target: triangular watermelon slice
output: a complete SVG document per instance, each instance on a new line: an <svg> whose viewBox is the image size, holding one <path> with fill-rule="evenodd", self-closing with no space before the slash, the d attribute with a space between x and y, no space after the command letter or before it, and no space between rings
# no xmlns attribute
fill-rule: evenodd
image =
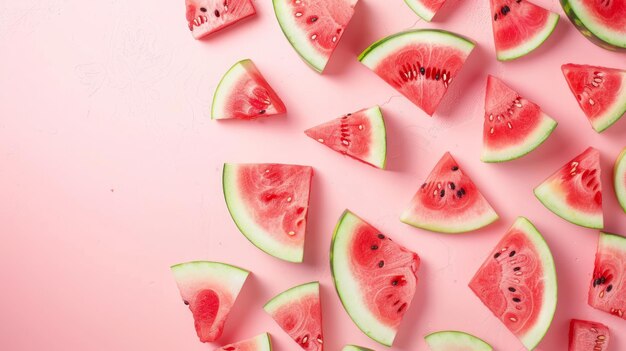
<svg viewBox="0 0 626 351"><path fill-rule="evenodd" d="M309 129L305 131L306 135L338 152L378 168L384 169L386 161L386 131L383 117L381 109L377 106L351 113Z"/></svg>
<svg viewBox="0 0 626 351"><path fill-rule="evenodd" d="M581 226L598 229L603 228L602 193L600 161L600 153L595 149L590 147L573 159L534 189L535 196L550 210L567 221Z"/></svg>
<svg viewBox="0 0 626 351"><path fill-rule="evenodd" d="M432 20L435 15L444 4L447 0L405 0L406 4L417 14L423 19L429 22Z"/></svg>
<svg viewBox="0 0 626 351"><path fill-rule="evenodd" d="M491 346L481 339L465 332L457 331L438 331L425 336L425 340L431 351L492 351L493 349Z"/></svg>
<svg viewBox="0 0 626 351"><path fill-rule="evenodd" d="M458 75L464 63L474 47L474 43L453 33L440 30L412 30L391 35L374 43L359 55L359 59L362 63L429 115L433 115L452 82Z"/></svg>
<svg viewBox="0 0 626 351"><path fill-rule="evenodd" d="M186 8L186 18L188 23L188 27L195 39L200 39L211 34L256 14L256 12L251 0L185 0Z"/></svg>
<svg viewBox="0 0 626 351"><path fill-rule="evenodd" d="M212 342L217 340L222 334L226 320L235 301L248 276L249 272L240 268L223 263L203 261L194 261L171 266L172 271L184 303L189 306L194 318L194 323L197 334L201 342Z"/></svg>
<svg viewBox="0 0 626 351"><path fill-rule="evenodd" d="M592 307L611 314L626 320L626 238L619 235L601 232L599 238L592 277L589 287L588 298L588 304Z"/></svg>
<svg viewBox="0 0 626 351"><path fill-rule="evenodd" d="M512 60L518 58L527 54L539 47L553 32L559 20L559 15L553 12L549 11L526 0L490 0L491 8L491 16L497 59L501 61Z"/></svg>
<svg viewBox="0 0 626 351"><path fill-rule="evenodd" d="M276 16L283 32L297 53L315 70L319 73L323 72L332 54L344 33L354 13L354 9L358 0L272 0Z"/></svg>
<svg viewBox="0 0 626 351"><path fill-rule="evenodd" d="M470 288L479 298L510 331L517 336L528 350L533 350L543 338L550 326L556 309L557 299L557 280L553 257L547 243L530 221L520 216L513 225L488 256L469 284Z"/></svg>
<svg viewBox="0 0 626 351"><path fill-rule="evenodd" d="M609 347L610 335L609 328L603 324L584 320L573 319L570 321L569 340L569 344L568 351L585 351L589 350L598 351L607 351Z"/></svg>
<svg viewBox="0 0 626 351"><path fill-rule="evenodd" d="M303 349L309 351L323 351L323 341L322 314L319 290L319 282L310 282L292 288L276 296L265 305L264 309L293 340Z"/></svg>
<svg viewBox="0 0 626 351"><path fill-rule="evenodd" d="M614 187L617 199L625 213L626 211L626 146L620 154L617 159L615 163L614 170Z"/></svg>
<svg viewBox="0 0 626 351"><path fill-rule="evenodd" d="M626 70L622 70L596 66L569 64L564 64L562 68L563 73L572 92L576 98L581 108L589 120L594 130L601 132L608 128L621 118L626 112Z"/></svg>
<svg viewBox="0 0 626 351"><path fill-rule="evenodd" d="M557 122L545 114L537 105L521 96L497 78L488 75L487 90L485 101L485 115L483 137L483 147L481 160L485 162L503 162L521 157L534 150L546 140L557 126Z"/></svg>
<svg viewBox="0 0 626 351"><path fill-rule="evenodd" d="M269 116L282 114L286 113L286 108L282 101L265 79L252 61L247 59L238 62L230 68L220 81L214 94L211 115L211 119L241 119L248 120L263 116Z"/></svg>
<svg viewBox="0 0 626 351"><path fill-rule="evenodd" d="M401 221L415 227L443 233L458 233L471 231L484 227L498 219L498 215L479 191L473 182L461 169L450 153L446 152L431 172L426 180L414 196L409 206L401 216Z"/></svg>
<svg viewBox="0 0 626 351"><path fill-rule="evenodd" d="M272 347L270 335L268 333L264 333L252 338L231 344L226 345L215 350L216 351L272 351Z"/></svg>
<svg viewBox="0 0 626 351"><path fill-rule="evenodd" d="M275 257L292 262L302 262L303 257L306 227L311 181L313 174L313 169L307 166L276 164L225 164L223 171L223 189L227 206L232 217L239 230L258 248Z"/></svg>

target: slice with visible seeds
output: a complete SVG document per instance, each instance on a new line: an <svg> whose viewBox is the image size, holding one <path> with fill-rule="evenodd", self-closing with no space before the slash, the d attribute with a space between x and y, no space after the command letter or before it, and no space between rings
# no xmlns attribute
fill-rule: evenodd
<svg viewBox="0 0 626 351"><path fill-rule="evenodd" d="M186 8L186 17L189 29L195 39L201 39L224 28L228 27L242 20L257 14L251 0L185 0Z"/></svg>
<svg viewBox="0 0 626 351"><path fill-rule="evenodd" d="M626 238L618 235L600 232L598 246L596 254L593 273L589 288L588 301L589 305L597 309L611 314L626 320Z"/></svg>
<svg viewBox="0 0 626 351"><path fill-rule="evenodd" d="M610 335L608 327L600 323L582 320L572 319L570 323L569 338L569 344L568 351L607 351L609 346Z"/></svg>

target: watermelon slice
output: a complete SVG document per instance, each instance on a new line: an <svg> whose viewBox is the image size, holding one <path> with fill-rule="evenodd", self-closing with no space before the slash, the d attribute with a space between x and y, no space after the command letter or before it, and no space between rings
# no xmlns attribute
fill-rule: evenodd
<svg viewBox="0 0 626 351"><path fill-rule="evenodd" d="M531 152L546 140L557 126L557 122L545 114L537 105L521 96L498 79L489 74L487 84L487 91L485 101L485 117L483 135L483 147L481 160L485 162L502 162L518 158Z"/></svg>
<svg viewBox="0 0 626 351"><path fill-rule="evenodd" d="M626 320L626 276L626 238L617 235L606 233L600 233L598 247L595 259L595 266L589 290L588 301L589 305L599 310L607 312Z"/></svg>
<svg viewBox="0 0 626 351"><path fill-rule="evenodd" d="M262 116L269 116L282 114L286 113L286 108L282 101L271 87L251 60L247 59L238 62L229 69L219 83L214 94L211 115L211 119L242 119L247 120L256 118Z"/></svg>
<svg viewBox="0 0 626 351"><path fill-rule="evenodd" d="M526 0L490 0L492 13L491 16L497 59L501 61L512 60L518 58L527 54L539 47L553 32L559 20L559 15L549 11Z"/></svg>
<svg viewBox="0 0 626 351"><path fill-rule="evenodd" d="M534 189L535 196L550 210L567 221L581 226L598 229L603 228L602 194L600 159L600 153L595 149L590 147L569 162Z"/></svg>
<svg viewBox="0 0 626 351"><path fill-rule="evenodd" d="M196 332L201 342L212 342L218 339L222 334L226 320L235 301L248 276L249 272L240 268L218 262L194 261L171 266L172 271L184 303L188 305L193 315Z"/></svg>
<svg viewBox="0 0 626 351"><path fill-rule="evenodd" d="M553 258L549 248L543 238L530 221L520 216L490 254L468 285L479 298L510 331L517 336L528 350L533 350L540 342L550 326L556 308L557 298L557 281Z"/></svg>
<svg viewBox="0 0 626 351"><path fill-rule="evenodd" d="M188 23L188 27L195 39L202 38L256 14L254 6L250 0L186 0L186 18Z"/></svg>
<svg viewBox="0 0 626 351"><path fill-rule="evenodd" d="M265 305L264 309L278 324L302 349L313 351L323 351L323 339L322 314L319 290L319 282L310 282L292 288L276 296Z"/></svg>
<svg viewBox="0 0 626 351"><path fill-rule="evenodd" d="M450 32L439 30L415 30L398 33L377 41L360 54L359 59L362 63L429 115L433 115L452 82L457 76L461 68L475 45L470 41Z"/></svg>
<svg viewBox="0 0 626 351"><path fill-rule="evenodd" d="M223 187L226 204L235 223L241 232L258 248L275 257L292 262L301 262L303 258L305 235L311 180L313 173L313 169L307 166L272 164L225 164L223 172Z"/></svg>
<svg viewBox="0 0 626 351"><path fill-rule="evenodd" d="M386 131L382 112L378 105L370 108L347 114L341 117L309 129L305 131L306 135L338 152L375 167L384 169L386 161Z"/></svg>
<svg viewBox="0 0 626 351"><path fill-rule="evenodd" d="M600 323L582 320L572 319L570 323L569 338L569 346L568 351L585 351L589 350L600 351L604 351L608 350L610 335L608 327Z"/></svg>
<svg viewBox="0 0 626 351"><path fill-rule="evenodd" d="M330 58L353 15L357 0L273 0L275 13L281 28L286 37L296 51L304 60L308 64L319 73L323 72Z"/></svg>
<svg viewBox="0 0 626 351"><path fill-rule="evenodd" d="M374 351L374 350L367 348L362 347L354 345L347 345L341 350L344 351Z"/></svg>
<svg viewBox="0 0 626 351"><path fill-rule="evenodd" d="M626 146L619 155L615 164L614 173L614 186L617 198L623 210L626 212Z"/></svg>
<svg viewBox="0 0 626 351"><path fill-rule="evenodd" d="M498 216L491 206L479 191L473 182L461 169L450 153L446 152L431 172L426 180L414 196L409 206L401 216L401 221L415 227L443 233L460 233L479 229L497 220Z"/></svg>
<svg viewBox="0 0 626 351"><path fill-rule="evenodd" d="M431 333L425 337L426 342L432 351L490 351L494 349L484 341L468 333L457 331L441 331L439 332Z"/></svg>
<svg viewBox="0 0 626 351"><path fill-rule="evenodd" d="M271 351L272 349L271 341L270 337L268 333L264 333L253 338L245 340L235 343L224 346L214 351Z"/></svg>
<svg viewBox="0 0 626 351"><path fill-rule="evenodd" d="M561 0L561 3L570 20L582 34L595 44L607 49L616 50L626 50L626 0Z"/></svg>
<svg viewBox="0 0 626 351"><path fill-rule="evenodd" d="M331 267L336 289L344 307L354 322L367 336L386 346L392 345L401 322L405 313L409 308L415 293L417 282L417 273L420 263L419 256L394 242L375 228L351 212L346 210L340 218L334 232L330 253Z"/></svg>
<svg viewBox="0 0 626 351"><path fill-rule="evenodd" d="M423 19L429 22L432 20L435 15L444 4L446 0L405 0L406 4L417 14Z"/></svg>
<svg viewBox="0 0 626 351"><path fill-rule="evenodd" d="M593 128L598 132L602 132L613 124L623 116L626 112L626 71L616 69L594 66L570 64L564 64L562 68L563 73L571 90L583 111L589 120Z"/></svg>

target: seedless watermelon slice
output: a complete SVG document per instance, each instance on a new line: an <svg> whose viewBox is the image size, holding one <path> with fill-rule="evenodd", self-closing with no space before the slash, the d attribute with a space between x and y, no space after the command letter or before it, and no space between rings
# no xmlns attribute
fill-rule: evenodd
<svg viewBox="0 0 626 351"><path fill-rule="evenodd" d="M479 191L473 182L461 169L450 153L446 152L434 168L426 180L414 196L409 206L401 216L401 221L415 227L443 233L460 233L479 229L497 220L498 216L491 206Z"/></svg>
<svg viewBox="0 0 626 351"><path fill-rule="evenodd" d="M213 342L221 336L226 320L235 301L248 276L249 272L240 268L218 262L194 261L171 266L172 271L184 303L189 306L194 318L195 329L201 342Z"/></svg>
<svg viewBox="0 0 626 351"><path fill-rule="evenodd" d="M618 157L615 165L614 172L614 186L617 198L623 210L626 212L626 148L624 148Z"/></svg>
<svg viewBox="0 0 626 351"><path fill-rule="evenodd" d="M588 300L589 305L597 309L614 315L625 320L626 318L626 238L618 235L606 233L600 233L599 237L598 248L596 254L593 274L589 289Z"/></svg>
<svg viewBox="0 0 626 351"><path fill-rule="evenodd" d="M415 293L417 281L417 272L420 262L418 255L397 244L385 235L347 209L340 218L334 232L330 253L331 269L336 289L344 307L354 322L367 336L386 346L392 345L401 322L405 313L409 308Z"/></svg>
<svg viewBox="0 0 626 351"><path fill-rule="evenodd" d="M609 328L602 324L594 322L574 319L572 319L570 323L569 338L569 346L568 351L585 351L589 350L600 351L604 351L608 350L610 338Z"/></svg>
<svg viewBox="0 0 626 351"><path fill-rule="evenodd" d="M570 64L564 64L562 68L563 73L571 90L583 111L589 120L593 128L598 132L602 132L613 124L623 116L626 112L626 71L604 67Z"/></svg>
<svg viewBox="0 0 626 351"><path fill-rule="evenodd" d="M560 0L561 3L570 20L584 36L597 45L610 50L626 50L626 0Z"/></svg>
<svg viewBox="0 0 626 351"><path fill-rule="evenodd" d="M299 346L305 350L312 351L323 351L323 341L322 314L319 290L319 282L312 282L294 287L276 296L265 305L264 309L279 325Z"/></svg>
<svg viewBox="0 0 626 351"><path fill-rule="evenodd" d="M214 351L271 351L272 349L271 341L270 337L268 333L264 333L253 338L245 340L235 343L224 346Z"/></svg>
<svg viewBox="0 0 626 351"><path fill-rule="evenodd" d="M347 345L341 350L344 351L374 351L374 350L367 348L362 347L354 345Z"/></svg>
<svg viewBox="0 0 626 351"><path fill-rule="evenodd" d="M534 189L535 196L550 210L567 221L581 226L598 229L603 229L602 195L600 156L598 151L590 147L569 162Z"/></svg>
<svg viewBox="0 0 626 351"><path fill-rule="evenodd" d="M188 27L195 39L199 39L204 37L256 14L255 8L250 0L186 0L186 18L188 23Z"/></svg>
<svg viewBox="0 0 626 351"><path fill-rule="evenodd" d="M309 129L305 131L306 135L338 152L378 168L384 169L386 161L386 131L383 117L381 109L377 106L371 108L365 109L345 115L341 117Z"/></svg>
<svg viewBox="0 0 626 351"><path fill-rule="evenodd" d="M241 119L248 120L263 116L268 116L282 114L286 113L286 109L281 99L267 82L258 69L251 60L247 59L238 62L229 69L219 83L214 94L211 115L211 119Z"/></svg>
<svg viewBox="0 0 626 351"><path fill-rule="evenodd" d="M297 53L315 70L319 73L323 72L330 58L353 15L357 0L272 0L277 19L283 32Z"/></svg>
<svg viewBox="0 0 626 351"><path fill-rule="evenodd" d="M429 115L433 115L451 83L457 76L461 68L475 45L470 41L450 32L439 30L415 30L398 33L377 41L360 54L359 59L362 63Z"/></svg>
<svg viewBox="0 0 626 351"><path fill-rule="evenodd" d="M557 300L557 281L553 258L549 248L543 238L530 221L520 216L489 255L481 267L470 282L469 287L479 298L510 331L517 336L528 350L533 350L539 343L549 328L556 308Z"/></svg>
<svg viewBox="0 0 626 351"><path fill-rule="evenodd" d="M491 346L481 339L467 333L458 331L441 331L427 335L425 339L431 351L491 351L493 350Z"/></svg>
<svg viewBox="0 0 626 351"><path fill-rule="evenodd" d="M430 22L435 15L443 5L446 0L405 0L406 4L417 14L423 19Z"/></svg>

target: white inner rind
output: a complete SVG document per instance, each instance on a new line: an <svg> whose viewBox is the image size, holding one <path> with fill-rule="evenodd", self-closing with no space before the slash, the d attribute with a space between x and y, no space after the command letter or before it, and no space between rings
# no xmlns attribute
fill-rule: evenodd
<svg viewBox="0 0 626 351"><path fill-rule="evenodd" d="M279 309L283 306L290 304L306 296L313 295L319 296L319 282L315 281L315 282L306 283L292 288L281 293L273 298L268 302L264 306L264 310L271 315L275 313Z"/></svg>
<svg viewBox="0 0 626 351"><path fill-rule="evenodd" d="M599 229L603 228L603 217L602 213L598 214L592 214L575 209L568 205L566 201L566 195L558 180L548 180L534 189L534 193L541 203L551 211L560 217L572 223L582 226L595 229Z"/></svg>
<svg viewBox="0 0 626 351"><path fill-rule="evenodd" d="M358 346L352 345L347 345L341 350L344 351L375 351L370 349Z"/></svg>
<svg viewBox="0 0 626 351"><path fill-rule="evenodd" d="M571 9L586 28L597 37L608 43L621 47L626 48L626 28L621 32L612 29L604 26L602 23L596 21L591 12L585 10L585 6L582 0L567 0Z"/></svg>
<svg viewBox="0 0 626 351"><path fill-rule="evenodd" d="M405 3L419 16L423 19L429 22L431 21L435 14L433 11L425 7L420 0L405 0Z"/></svg>
<svg viewBox="0 0 626 351"><path fill-rule="evenodd" d="M271 339L268 333L264 333L254 338L257 346L257 350L262 351L272 351L272 348Z"/></svg>
<svg viewBox="0 0 626 351"><path fill-rule="evenodd" d="M551 12L546 22L545 27L532 38L528 38L525 42L514 48L505 50L497 51L497 59L501 61L513 60L529 53L539 47L553 32L559 20L559 15L555 13Z"/></svg>
<svg viewBox="0 0 626 351"><path fill-rule="evenodd" d="M618 157L616 162L614 174L614 186L617 198L623 210L626 212L626 186L625 182L626 172L626 148L625 148Z"/></svg>
<svg viewBox="0 0 626 351"><path fill-rule="evenodd" d="M605 231L600 233L599 243L598 248L599 246L599 251L603 251L605 249L617 249L615 250L626 252L626 238L615 234L606 233Z"/></svg>
<svg viewBox="0 0 626 351"><path fill-rule="evenodd" d="M603 116L595 120L593 124L593 128L598 132L602 132L608 128L623 116L626 112L626 73L622 73L621 89L618 95L615 97L614 102L611 106L607 106L606 111Z"/></svg>
<svg viewBox="0 0 626 351"><path fill-rule="evenodd" d="M254 68L253 62L249 59L245 59L234 64L224 75L216 88L213 99L211 113L211 119L223 119L228 117L229 113L226 109L226 105L230 96L233 92L237 83L240 81L243 76L249 75L248 71L248 67L252 66Z"/></svg>
<svg viewBox="0 0 626 351"><path fill-rule="evenodd" d="M484 341L468 333L457 331L441 331L430 334L425 337L426 342L431 350L432 351L464 350L465 351L493 351L492 347Z"/></svg>
<svg viewBox="0 0 626 351"><path fill-rule="evenodd" d="M375 106L365 111L366 116L367 115L371 125L371 147L369 155L365 160L375 166L384 169L386 165L387 142L386 141L386 129L382 112L379 106Z"/></svg>

